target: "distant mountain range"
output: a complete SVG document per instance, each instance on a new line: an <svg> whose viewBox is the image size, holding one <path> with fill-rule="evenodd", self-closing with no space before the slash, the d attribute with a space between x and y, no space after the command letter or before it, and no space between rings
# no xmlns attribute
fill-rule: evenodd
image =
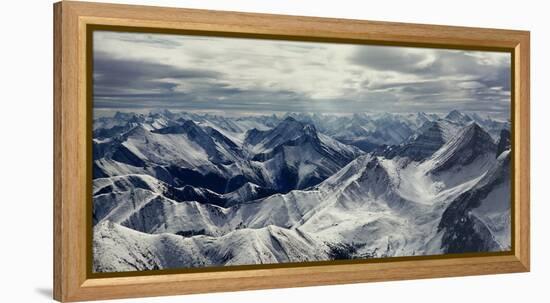
<svg viewBox="0 0 550 303"><path fill-rule="evenodd" d="M510 189L510 122L453 110L445 116L424 113L408 114L374 114L360 113L348 115L289 113L282 115L235 117L164 110L143 114L117 112L114 116L95 119L93 125L93 177L94 269L97 273L159 269L384 257L509 250L511 246Z"/></svg>

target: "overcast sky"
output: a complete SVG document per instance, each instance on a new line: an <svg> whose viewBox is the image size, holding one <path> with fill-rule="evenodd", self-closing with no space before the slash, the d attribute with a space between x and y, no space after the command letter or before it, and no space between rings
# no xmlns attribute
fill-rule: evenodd
<svg viewBox="0 0 550 303"><path fill-rule="evenodd" d="M510 109L510 54L506 53L338 44L155 34L108 32L94 32L94 109L135 109L152 108L252 112L371 112L447 112L453 109L478 112L508 117Z"/></svg>

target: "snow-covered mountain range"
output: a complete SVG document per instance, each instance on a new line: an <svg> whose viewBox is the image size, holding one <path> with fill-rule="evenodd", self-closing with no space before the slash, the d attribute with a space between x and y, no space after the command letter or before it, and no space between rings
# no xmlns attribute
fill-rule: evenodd
<svg viewBox="0 0 550 303"><path fill-rule="evenodd" d="M281 115L228 116L164 110L144 114L117 112L114 116L95 119L93 125L93 176L94 272L139 271L143 270L364 258L375 258L453 253L502 251L511 249L510 186L510 122L454 110L445 115L422 113L407 114L361 113L346 115L292 113Z"/></svg>

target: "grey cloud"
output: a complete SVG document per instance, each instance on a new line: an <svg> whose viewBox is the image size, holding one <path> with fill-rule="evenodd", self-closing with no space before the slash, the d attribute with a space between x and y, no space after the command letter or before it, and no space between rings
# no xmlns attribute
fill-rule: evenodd
<svg viewBox="0 0 550 303"><path fill-rule="evenodd" d="M427 58L424 54L403 52L403 50L395 47L383 47L373 46L371 47L359 47L355 53L350 59L354 63L362 66L366 66L376 70L385 71L392 71L410 73L418 73L424 69L418 64Z"/></svg>
<svg viewBox="0 0 550 303"><path fill-rule="evenodd" d="M177 84L167 81L167 79L208 79L221 77L221 73L209 70L191 69L184 69L165 64L132 59L114 58L103 52L95 52L93 64L94 72L94 96L103 97L114 97L118 95L124 94L128 95L132 92L141 93L145 92L152 95L160 93L164 93L173 91Z"/></svg>
<svg viewBox="0 0 550 303"><path fill-rule="evenodd" d="M464 110L479 111L488 110L505 114L509 112L509 93L511 85L511 79L510 62L488 63L482 62L471 53L463 51L437 50L427 53L415 52L393 47L363 47L356 50L349 60L356 65L379 71L394 72L402 78L413 76L419 80L411 81L398 81L382 79L370 79L363 82L363 87L370 91L391 94L400 99L403 107L428 111L444 111L454 107ZM491 89L495 87L502 89Z"/></svg>
<svg viewBox="0 0 550 303"><path fill-rule="evenodd" d="M179 92L175 93L143 94L138 94L118 95L114 98L100 97L95 98L94 105L99 108L129 108L152 107L159 107L189 109L216 109L239 110L251 110L252 105L254 110L263 111L285 111L291 109L298 111L311 105L311 103L307 96L300 95L290 91L283 91L241 90L222 86L207 88L194 88L192 92L186 93Z"/></svg>
<svg viewBox="0 0 550 303"><path fill-rule="evenodd" d="M148 61L117 58L102 52L95 52L94 57L94 108L132 108L149 107L190 108L194 109L207 108L224 108L238 110L249 110L252 106L265 110L281 110L295 106L300 102L309 102L309 97L289 90L274 89L270 90L254 89L244 89L233 86L225 79L223 74L212 70L194 69L184 69L169 65ZM172 82L167 82L166 79L176 80L185 84L185 91L175 89L179 84Z"/></svg>
<svg viewBox="0 0 550 303"><path fill-rule="evenodd" d="M325 45L262 40L242 39L242 46L235 42L225 44L226 39L177 36L172 38L165 35L137 36L125 35L122 39L118 37L112 38L135 44L136 48L147 46L157 52L149 58L160 60L165 56L179 56L191 66L204 66L204 68L182 68L153 61L125 59L120 50L104 49L110 53L94 51L94 106L98 108L152 108L156 107L250 111L308 111L331 112L385 111L391 112L408 111L445 112L455 108L467 111L490 111L508 115L510 108L510 64L505 62L498 64L484 64L467 52L443 50L412 52L400 47L349 46L344 52L337 44ZM343 82L345 87L334 89L341 94L333 99L314 99L310 83L304 83L304 90L289 91L282 83L301 69L322 73L335 73L336 85ZM209 52L198 46L183 49L195 40L206 40L218 51ZM336 61L342 68L330 68L331 61L327 59L333 57L345 59L350 50L356 52L345 62ZM372 70L392 72L391 77L373 77ZM304 81L316 81L314 75L304 79L296 79L297 85ZM258 48L250 47L254 43L269 43ZM180 48L177 52L165 49ZM119 54L114 57L111 52Z"/></svg>
<svg viewBox="0 0 550 303"><path fill-rule="evenodd" d="M364 83L365 87L369 90L374 91L399 90L403 90L411 92L419 92L423 93L436 92L440 91L448 85L448 81L444 81L414 81L382 82L368 82Z"/></svg>
<svg viewBox="0 0 550 303"><path fill-rule="evenodd" d="M279 43L278 45L277 43L277 48L297 53L304 54L309 52L313 50L320 50L324 49L323 47L316 45L304 43L297 43L293 44L289 43Z"/></svg>
<svg viewBox="0 0 550 303"><path fill-rule="evenodd" d="M510 66L509 62L502 64L484 64L479 60L465 51L443 50L436 50L431 53L413 52L395 47L383 47L375 46L373 47L359 47L355 53L350 57L350 61L355 64L380 71L389 71L406 74L412 74L433 80L437 80L439 77L448 76L468 76L478 81L486 83L489 86L501 86L508 90L510 86ZM435 58L430 58L430 56L435 56Z"/></svg>
<svg viewBox="0 0 550 303"><path fill-rule="evenodd" d="M488 87L502 87L506 91L510 91L511 87L511 72L510 65L500 66L495 68L489 73L485 74L485 76L478 77L477 80L482 83Z"/></svg>
<svg viewBox="0 0 550 303"><path fill-rule="evenodd" d="M183 45L177 41L173 39L167 38L161 36L149 34L145 35L134 35L124 34L117 38L122 41L133 43L147 44L155 47L170 48L176 48Z"/></svg>

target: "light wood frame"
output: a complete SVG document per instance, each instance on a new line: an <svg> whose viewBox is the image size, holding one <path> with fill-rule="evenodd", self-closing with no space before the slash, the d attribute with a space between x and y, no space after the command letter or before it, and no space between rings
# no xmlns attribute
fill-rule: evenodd
<svg viewBox="0 0 550 303"><path fill-rule="evenodd" d="M458 27L306 17L121 5L63 1L54 5L54 290L54 299L64 302L86 300L150 296L333 284L520 272L530 271L529 198L529 71L530 33L525 31ZM88 135L91 111L86 100L91 91L87 91L87 26L92 24L220 33L226 36L260 36L309 41L333 41L466 49L503 49L512 52L512 106L513 126L512 130L513 162L512 196L513 210L513 248L511 254L503 255L459 257L411 260L407 259L396 262L372 262L276 268L246 269L234 271L194 272L158 275L91 278L87 271L87 229L88 215L87 206L90 167L89 150L91 142Z"/></svg>

